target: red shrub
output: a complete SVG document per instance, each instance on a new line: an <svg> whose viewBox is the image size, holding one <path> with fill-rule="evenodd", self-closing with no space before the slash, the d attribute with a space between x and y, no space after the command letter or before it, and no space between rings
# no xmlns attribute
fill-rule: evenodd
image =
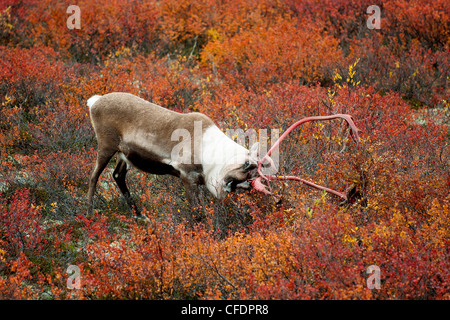
<svg viewBox="0 0 450 320"><path fill-rule="evenodd" d="M448 1L314 1L230 0L134 1L78 1L81 12L81 30L71 30L65 27L67 1L0 1L0 298L25 299L449 299L449 196L449 96ZM150 220L146 223L129 218L130 213L110 175L114 162L104 172L97 187L95 215L86 216L86 196L89 176L95 162L96 142L85 101L94 94L105 94L114 91L126 91L179 112L198 111L207 114L223 129L243 129L283 130L305 116L351 113L362 132L358 148L348 135L348 127L341 121L308 123L291 134L280 146L280 174L292 174L341 191L355 186L357 192L349 203L339 203L337 198L294 182L273 181L273 197L253 191L233 194L220 201L201 191L201 222L195 223L179 179L148 175L132 170L127 177L131 192ZM379 4L382 18L380 30L367 29L367 6ZM67 289L67 267L77 265L81 273L81 289ZM367 288L367 268L372 265L380 267L381 289Z"/></svg>
<svg viewBox="0 0 450 320"><path fill-rule="evenodd" d="M27 254L39 254L44 242L40 223L41 215L38 209L31 203L28 190L24 189L15 193L12 197L10 203L6 203L2 198L1 204L0 219L0 233L7 246L7 252L13 257L17 257L23 252Z"/></svg>

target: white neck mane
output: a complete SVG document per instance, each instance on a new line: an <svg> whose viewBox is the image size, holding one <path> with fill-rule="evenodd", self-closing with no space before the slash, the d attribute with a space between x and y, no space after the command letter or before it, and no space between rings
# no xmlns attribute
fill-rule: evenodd
<svg viewBox="0 0 450 320"><path fill-rule="evenodd" d="M210 192L217 196L217 189L222 182L223 184L223 175L222 173L224 168L231 165L243 165L250 152L244 147L235 142L224 134L217 126L214 125L205 130L202 137L202 159L203 171L205 175L206 185Z"/></svg>

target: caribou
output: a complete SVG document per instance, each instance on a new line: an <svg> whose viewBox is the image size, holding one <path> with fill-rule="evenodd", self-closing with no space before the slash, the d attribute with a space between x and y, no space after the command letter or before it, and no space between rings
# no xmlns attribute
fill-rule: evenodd
<svg viewBox="0 0 450 320"><path fill-rule="evenodd" d="M254 144L248 149L237 143L222 132L207 115L198 112L180 113L159 106L129 93L114 92L103 95L95 95L88 99L87 103L98 146L96 163L89 180L88 203L88 212L93 213L93 199L99 177L113 157L117 155L117 163L112 176L130 208L135 212L136 217L143 217L131 196L126 183L126 173L133 167L145 172L158 175L170 175L180 178L184 185L188 202L193 208L199 205L199 186L204 185L214 197L220 199L239 188L246 189L250 188L249 180L254 178L258 163L258 143Z"/></svg>

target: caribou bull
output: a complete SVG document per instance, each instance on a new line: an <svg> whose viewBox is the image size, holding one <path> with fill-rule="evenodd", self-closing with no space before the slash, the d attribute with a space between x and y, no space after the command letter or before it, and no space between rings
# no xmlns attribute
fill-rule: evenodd
<svg viewBox="0 0 450 320"><path fill-rule="evenodd" d="M102 96L96 95L88 99L87 103L98 144L97 160L89 182L88 200L89 212L93 211L93 198L99 177L113 156L117 153L117 165L112 175L128 205L135 210L137 216L142 217L129 192L125 179L128 170L132 167L152 174L177 176L181 179L186 190L186 198L193 207L198 206L198 185L204 185L217 198L222 199L237 188L250 188L248 181L256 171L258 160L258 145L254 144L249 150L235 142L224 134L209 117L200 113L180 113L169 110L128 93L110 93Z"/></svg>

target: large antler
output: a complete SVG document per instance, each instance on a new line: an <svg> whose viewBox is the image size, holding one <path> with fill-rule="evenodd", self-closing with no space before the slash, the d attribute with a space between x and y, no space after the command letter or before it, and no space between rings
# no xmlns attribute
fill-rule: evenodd
<svg viewBox="0 0 450 320"><path fill-rule="evenodd" d="M347 200L347 196L346 192L339 192L329 188L321 186L298 177L294 176L284 176L264 175L261 170L264 162L268 162L271 166L275 166L270 156L274 149L278 147L281 142L297 127L302 124L307 122L314 121L333 120L331 119L341 118L347 121L347 122L350 127L350 134L352 138L358 146L359 140L358 132L361 131L354 122L352 116L345 114L335 114L337 115L307 117L295 123L286 130L281 136L272 146L264 157L259 160L257 171L259 176L251 181L253 188L266 194L271 194L271 191L266 188L269 187L262 183L263 180L267 181L274 180L292 180L299 181L314 188L334 194L346 200Z"/></svg>

